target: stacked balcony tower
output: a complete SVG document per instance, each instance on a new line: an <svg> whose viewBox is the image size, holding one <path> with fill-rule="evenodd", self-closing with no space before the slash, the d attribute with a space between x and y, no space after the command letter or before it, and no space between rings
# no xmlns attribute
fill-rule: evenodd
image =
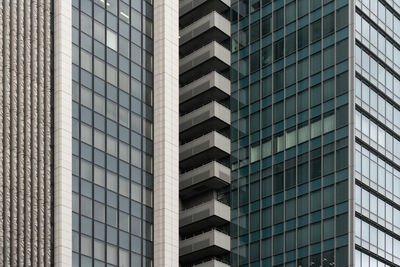
<svg viewBox="0 0 400 267"><path fill-rule="evenodd" d="M180 4L180 41L180 94L179 98L180 106L180 119L179 123L180 139L180 149L179 153L180 167L180 217L179 221L180 233L180 266L188 266L207 267L216 266L220 267L229 266L230 245L229 226L230 218L229 193L231 179L229 166L230 150L230 111L229 107L230 91L229 71L230 67L230 22L229 18L230 6L230 0L182 0Z"/></svg>

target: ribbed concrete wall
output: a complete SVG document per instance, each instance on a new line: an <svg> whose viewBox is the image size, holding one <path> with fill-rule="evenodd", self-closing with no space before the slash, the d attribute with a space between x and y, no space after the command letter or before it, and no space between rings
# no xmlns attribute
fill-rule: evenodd
<svg viewBox="0 0 400 267"><path fill-rule="evenodd" d="M52 45L51 28L51 20L52 0L34 0L30 1L16 0L1 0L0 5L0 118L0 248L0 262L2 266L51 266L52 256L52 173L51 169L52 161L51 133L52 129L51 101L52 95L51 54Z"/></svg>

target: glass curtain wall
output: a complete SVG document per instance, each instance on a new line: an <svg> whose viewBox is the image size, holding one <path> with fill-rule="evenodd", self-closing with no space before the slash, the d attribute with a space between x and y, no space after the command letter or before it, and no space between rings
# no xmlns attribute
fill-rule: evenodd
<svg viewBox="0 0 400 267"><path fill-rule="evenodd" d="M349 29L348 25L349 9L348 0L232 0L232 7L232 152L231 166L232 170L232 223L231 227L232 245L231 266L347 266L349 237L348 233L349 209L348 195L349 181L348 159L349 129L349 60Z"/></svg>
<svg viewBox="0 0 400 267"><path fill-rule="evenodd" d="M354 159L355 167L354 173L356 186L354 191L355 205L355 245L354 266L358 267L381 266L398 266L400 262L399 252L400 248L400 137L399 133L400 119L400 7L399 1L371 0L356 0L355 5L355 70L356 74L354 87L355 93L355 138L356 142Z"/></svg>
<svg viewBox="0 0 400 267"><path fill-rule="evenodd" d="M73 266L152 266L153 250L153 79L153 0L72 0L72 21L73 57L72 74L73 152L73 216Z"/></svg>

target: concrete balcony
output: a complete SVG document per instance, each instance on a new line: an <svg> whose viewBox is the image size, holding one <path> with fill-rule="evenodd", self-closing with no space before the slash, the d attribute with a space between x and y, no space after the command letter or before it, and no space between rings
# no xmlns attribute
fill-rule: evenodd
<svg viewBox="0 0 400 267"><path fill-rule="evenodd" d="M202 165L211 161L217 161L229 156L230 154L230 139L222 135L217 132L213 131L194 140L180 146L180 151L179 155L180 161L180 167L183 171L192 169Z"/></svg>
<svg viewBox="0 0 400 267"><path fill-rule="evenodd" d="M215 161L209 163L185 173L180 174L180 195L182 199L190 197L212 190L220 189L224 187L229 185L231 181L231 176L229 168Z"/></svg>
<svg viewBox="0 0 400 267"><path fill-rule="evenodd" d="M180 241L180 262L183 264L190 262L194 262L206 258L212 257L226 253L230 252L230 236L216 230L211 230L211 231L203 233L187 239Z"/></svg>
<svg viewBox="0 0 400 267"><path fill-rule="evenodd" d="M224 106L218 103L213 101L181 117L179 126L180 130L180 140L185 142L191 139L194 139L207 133L211 131L218 131L229 126L231 121L230 120L230 110Z"/></svg>
<svg viewBox="0 0 400 267"><path fill-rule="evenodd" d="M217 12L221 13L225 11L230 8L230 0L180 0L179 3L179 12L180 20L179 18L180 27L184 27L190 24L213 11L217 11Z"/></svg>
<svg viewBox="0 0 400 267"><path fill-rule="evenodd" d="M229 267L231 266L227 264L219 261L215 259L211 259L213 260L206 261L202 263L191 266L193 267Z"/></svg>
<svg viewBox="0 0 400 267"><path fill-rule="evenodd" d="M183 234L188 234L201 231L203 229L207 228L220 226L226 223L230 223L230 207L214 199L212 200L182 211L180 213L180 221L179 219L180 233Z"/></svg>
<svg viewBox="0 0 400 267"><path fill-rule="evenodd" d="M217 72L214 71L190 83L185 86L180 88L180 95L179 99L180 103L180 111L184 113L188 112L207 103L211 101L219 101L228 98L230 94L231 88L230 81L226 78Z"/></svg>
<svg viewBox="0 0 400 267"><path fill-rule="evenodd" d="M231 63L230 51L217 42L213 41L190 54L180 59L180 84L185 85L213 71L221 72L229 68Z"/></svg>
<svg viewBox="0 0 400 267"><path fill-rule="evenodd" d="M214 11L191 24L181 30L180 31L179 48L180 56L182 57L203 46L212 41L216 41L220 43L226 40L230 37L231 32L230 21L228 20L218 13Z"/></svg>

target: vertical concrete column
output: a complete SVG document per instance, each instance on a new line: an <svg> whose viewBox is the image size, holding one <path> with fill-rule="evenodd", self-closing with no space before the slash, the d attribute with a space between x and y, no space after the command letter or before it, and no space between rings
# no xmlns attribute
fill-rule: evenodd
<svg viewBox="0 0 400 267"><path fill-rule="evenodd" d="M71 0L55 0L54 3L54 103L54 205L54 262L55 266L72 266L72 93L72 20L72 5Z"/></svg>
<svg viewBox="0 0 400 267"><path fill-rule="evenodd" d="M154 266L160 267L169 266L179 266L179 55L178 51L179 43L179 0L158 0L154 2Z"/></svg>

